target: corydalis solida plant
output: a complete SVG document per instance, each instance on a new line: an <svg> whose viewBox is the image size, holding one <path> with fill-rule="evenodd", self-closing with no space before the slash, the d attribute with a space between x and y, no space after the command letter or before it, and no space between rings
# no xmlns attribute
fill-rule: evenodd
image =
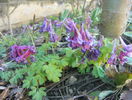
<svg viewBox="0 0 132 100"><path fill-rule="evenodd" d="M50 42L55 42L59 41L59 37L57 35L54 31L54 29L50 20L49 25L49 32L50 38Z"/></svg>
<svg viewBox="0 0 132 100"><path fill-rule="evenodd" d="M31 61L34 61L34 57L31 55L33 55L37 52L36 51L34 46L22 46L15 45L11 46L10 56L12 60L13 60L19 63L31 63Z"/></svg>
<svg viewBox="0 0 132 100"><path fill-rule="evenodd" d="M111 53L111 57L109 58L107 63L111 65L115 65L117 61L117 57L116 50L117 52L116 47L116 41L114 41L114 43L113 48Z"/></svg>
<svg viewBox="0 0 132 100"><path fill-rule="evenodd" d="M127 63L127 58L125 57L131 57L132 59L132 44L127 45L126 43L125 45L125 43L121 37L120 36L120 40L122 44L122 48L123 47L121 51L119 56L118 57L120 60L121 65L122 64Z"/></svg>
<svg viewBox="0 0 132 100"><path fill-rule="evenodd" d="M116 42L114 42L113 51L112 49L111 55L113 55L109 58L107 63L111 65L117 65L117 61L119 61L119 63L123 65L123 64L127 63L127 57L132 57L132 44L126 45L122 38L120 36L121 46L120 47L122 48L117 48ZM117 50L119 52L117 55Z"/></svg>
<svg viewBox="0 0 132 100"><path fill-rule="evenodd" d="M60 28L63 24L64 23L57 20L56 20L52 22L57 28Z"/></svg>
<svg viewBox="0 0 132 100"><path fill-rule="evenodd" d="M86 19L86 23L82 23L78 28L77 25L73 20L69 19L66 20L66 21L66 25L65 23L64 25L67 31L67 33L73 33L73 36L69 36L67 40L68 40L69 44L70 47L74 49L78 48L82 48L81 49L84 54L85 52L87 56L86 57L90 60L97 60L97 58L98 58L100 54L100 50L99 50L102 45L102 41L99 40L98 42L94 37L94 36L91 35L88 30L90 26L91 23L89 18L88 22ZM84 27L86 26L87 28L85 29Z"/></svg>
<svg viewBox="0 0 132 100"><path fill-rule="evenodd" d="M43 24L41 26L39 31L40 33L45 32L49 32L50 27L49 26L49 20L46 18L44 18Z"/></svg>
<svg viewBox="0 0 132 100"><path fill-rule="evenodd" d="M55 42L60 40L56 33L55 32L53 27L52 24L51 20L49 20L46 18L44 18L44 21L41 27L40 28L40 32L39 30L40 33L44 32L48 32L50 37L50 42ZM57 24L57 26L59 26L60 27L62 23L59 25L57 23L59 22L53 22L53 24Z"/></svg>

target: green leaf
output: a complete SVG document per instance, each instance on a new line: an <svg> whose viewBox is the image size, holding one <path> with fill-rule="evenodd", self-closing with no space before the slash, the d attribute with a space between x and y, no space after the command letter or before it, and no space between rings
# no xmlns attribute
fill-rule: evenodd
<svg viewBox="0 0 132 100"><path fill-rule="evenodd" d="M91 96L98 97L101 92L102 91L95 91L89 94Z"/></svg>
<svg viewBox="0 0 132 100"><path fill-rule="evenodd" d="M57 69L57 66L53 65L49 64L51 65L44 65L43 67L43 71L47 72L46 73L46 77L47 75L48 80L55 82L58 82L60 77L61 77L61 72L63 72L59 69Z"/></svg>
<svg viewBox="0 0 132 100"><path fill-rule="evenodd" d="M31 82L28 80L24 80L23 82L23 86L21 87L26 88L30 88Z"/></svg>
<svg viewBox="0 0 132 100"><path fill-rule="evenodd" d="M105 75L104 69L100 66L94 66L92 73L96 78L101 77L99 78L103 78Z"/></svg>
<svg viewBox="0 0 132 100"><path fill-rule="evenodd" d="M38 84L39 86L38 81L36 77L33 77L32 80L32 86L38 86Z"/></svg>
<svg viewBox="0 0 132 100"><path fill-rule="evenodd" d="M127 31L129 32L126 32L123 34L129 37L132 37L132 31Z"/></svg>
<svg viewBox="0 0 132 100"><path fill-rule="evenodd" d="M99 95L99 100L103 100L109 95L115 92L116 91L108 90L106 91L102 91Z"/></svg>
<svg viewBox="0 0 132 100"><path fill-rule="evenodd" d="M0 43L0 58L6 57L6 48L2 45Z"/></svg>
<svg viewBox="0 0 132 100"><path fill-rule="evenodd" d="M45 81L45 78L43 76L39 75L40 73L34 77L35 85L37 81L37 86L38 84L39 82L39 85L43 85Z"/></svg>
<svg viewBox="0 0 132 100"><path fill-rule="evenodd" d="M64 68L64 67L68 66L69 63L68 62L66 59L61 59L63 60L60 60L58 68L60 65L60 69Z"/></svg>
<svg viewBox="0 0 132 100"><path fill-rule="evenodd" d="M6 72L0 71L1 74L0 77L4 80L8 82L10 79L11 78L14 76L14 72L12 71L8 71Z"/></svg>
<svg viewBox="0 0 132 100"><path fill-rule="evenodd" d="M81 64L78 66L79 72L83 74L89 72L90 70L90 66L89 68L88 64L84 63L85 64Z"/></svg>
<svg viewBox="0 0 132 100"><path fill-rule="evenodd" d="M60 20L64 20L66 17L67 16L68 18L67 14L68 16L69 10L64 10L64 11L60 16Z"/></svg>
<svg viewBox="0 0 132 100"><path fill-rule="evenodd" d="M99 23L100 19L100 15L102 11L98 6L97 8L92 11L91 14L91 18L93 22L93 25L95 25Z"/></svg>
<svg viewBox="0 0 132 100"><path fill-rule="evenodd" d="M32 96L33 100L43 100L43 96L46 96L46 93L44 92L45 88L41 87L41 88L32 87L32 91L29 92L29 95Z"/></svg>
<svg viewBox="0 0 132 100"><path fill-rule="evenodd" d="M43 96L47 95L46 94L42 89L41 91L41 87L33 96L33 99L36 100L43 100Z"/></svg>
<svg viewBox="0 0 132 100"><path fill-rule="evenodd" d="M29 92L29 96L32 96L36 93L37 89L36 87L31 87L31 91Z"/></svg>

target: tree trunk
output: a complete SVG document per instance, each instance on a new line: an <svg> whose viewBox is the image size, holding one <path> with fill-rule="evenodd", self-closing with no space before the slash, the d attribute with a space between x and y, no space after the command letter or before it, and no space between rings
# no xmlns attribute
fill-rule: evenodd
<svg viewBox="0 0 132 100"><path fill-rule="evenodd" d="M128 16L130 10L131 4L130 0L102 0L102 7L101 22L100 26L99 26L101 34L107 37L116 38L117 38L125 31L127 22Z"/></svg>

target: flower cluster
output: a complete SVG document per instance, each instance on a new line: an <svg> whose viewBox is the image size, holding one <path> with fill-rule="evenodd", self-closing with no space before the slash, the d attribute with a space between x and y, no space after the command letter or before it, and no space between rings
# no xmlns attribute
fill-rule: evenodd
<svg viewBox="0 0 132 100"><path fill-rule="evenodd" d="M126 63L127 63L127 58L125 57L132 57L132 44L128 45L126 45L124 41L123 41L121 37L120 36L121 46L122 47L118 55L116 52L117 50L115 43L114 44L113 49L111 55L113 55L109 58L107 63L112 65L116 65L117 64L117 60L121 63L119 64L123 64L122 65Z"/></svg>
<svg viewBox="0 0 132 100"><path fill-rule="evenodd" d="M36 52L35 47L33 46L22 46L14 45L12 46L11 47L11 52L10 53L11 59L19 63L29 63L29 61L34 61L34 57L30 55L34 55Z"/></svg>
<svg viewBox="0 0 132 100"><path fill-rule="evenodd" d="M59 38L55 32L54 33L54 28L53 28L51 20L49 20L46 18L44 18L44 21L41 27L40 26L40 31L38 32L48 32L50 37L50 41L53 42L59 41ZM55 22L55 25L56 23L59 27L61 25L58 25L58 22Z"/></svg>
<svg viewBox="0 0 132 100"><path fill-rule="evenodd" d="M53 24L58 28L60 28L63 24L64 23L57 20L56 20L52 22L54 23Z"/></svg>
<svg viewBox="0 0 132 100"><path fill-rule="evenodd" d="M121 64L123 64L127 62L126 56L127 57L132 57L132 44L126 45L124 41L123 41L121 37L120 36L120 40L122 44L123 49L122 50L120 53L118 58L119 58Z"/></svg>
<svg viewBox="0 0 132 100"><path fill-rule="evenodd" d="M117 61L116 46L116 41L114 41L114 44L113 49L111 53L111 57L109 58L107 63L113 65L115 65Z"/></svg>
<svg viewBox="0 0 132 100"><path fill-rule="evenodd" d="M42 25L43 26L41 26L39 31L40 33L43 32L49 32L50 28L49 25L50 21L46 18L45 17Z"/></svg>
<svg viewBox="0 0 132 100"><path fill-rule="evenodd" d="M94 37L95 36L93 36L89 33L88 28L91 26L89 25L91 23L90 20L87 21L86 22L90 21L89 22L89 24L88 23L83 23L78 27L76 23L72 20L71 19L67 19L66 21L66 25L65 23L64 25L67 31L67 33L71 33L72 34L73 32L73 37L72 35L68 37L69 46L74 49L79 48L81 48L82 52L85 53L87 52L87 58L90 60L97 60L98 56L99 58L100 52L99 48L100 48L102 43L101 41L97 41ZM84 25L88 26L86 30L84 27Z"/></svg>

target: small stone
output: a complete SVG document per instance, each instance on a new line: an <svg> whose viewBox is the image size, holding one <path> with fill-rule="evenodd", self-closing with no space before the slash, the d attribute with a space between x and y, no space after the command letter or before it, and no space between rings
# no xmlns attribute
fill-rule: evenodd
<svg viewBox="0 0 132 100"><path fill-rule="evenodd" d="M72 94L73 93L73 89L69 89L69 93Z"/></svg>
<svg viewBox="0 0 132 100"><path fill-rule="evenodd" d="M0 86L0 90L3 90L7 88L3 86Z"/></svg>
<svg viewBox="0 0 132 100"><path fill-rule="evenodd" d="M69 79L69 84L72 84L76 82L77 80L77 78L73 76L72 75Z"/></svg>

